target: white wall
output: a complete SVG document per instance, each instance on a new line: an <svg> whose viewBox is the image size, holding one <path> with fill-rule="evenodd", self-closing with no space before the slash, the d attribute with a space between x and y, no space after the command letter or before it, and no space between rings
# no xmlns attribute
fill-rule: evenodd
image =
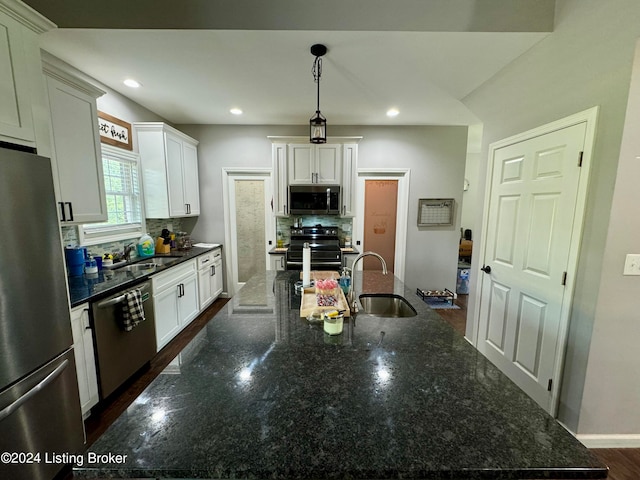
<svg viewBox="0 0 640 480"><path fill-rule="evenodd" d="M639 315L640 309L640 276L621 276L626 253L640 253L640 217L637 212L640 204L640 189L637 184L640 177L640 99L640 42L638 42L615 186L600 282L600 300L596 308L596 318L580 415L581 430L588 432L609 432L608 419L618 419L616 433L640 433L638 406L640 402L640 355L638 351L638 339L640 335ZM613 391L615 400L611 399Z"/></svg>
<svg viewBox="0 0 640 480"><path fill-rule="evenodd" d="M94 82L107 93L97 99L97 104L98 110L113 116L129 123L138 122L162 122L169 123L165 119L108 87L98 82Z"/></svg>
<svg viewBox="0 0 640 480"><path fill-rule="evenodd" d="M407 260L405 282L412 287L437 288L455 288L460 216L460 205L465 164L467 131L466 127L386 127L364 126L330 126L330 136L364 136L359 145L358 168L411 168L411 175L407 245ZM230 126L178 125L179 129L199 140L199 162L201 213L192 232L193 239L210 242L224 243L224 213L222 209L222 167L271 167L271 142L267 136L306 136L309 128L304 125L288 126ZM458 207L455 226L430 230L418 230L416 223L418 198L455 198Z"/></svg>
<svg viewBox="0 0 640 480"><path fill-rule="evenodd" d="M555 31L463 100L484 124L484 135L480 176L484 179L489 143L598 105L600 109L582 245L562 389L559 417L573 431L579 433L605 433L640 432L640 409L627 410L628 399L634 395L638 398L637 370L640 365L640 357L635 348L609 350L604 345L628 345L628 338L640 338L640 322L625 322L624 330L614 326L620 322L619 313L640 310L640 298L613 296L602 285L610 280L616 285L621 283L619 266L609 265L606 260L619 259L623 252L621 246L607 240L610 214L636 38L640 35L640 3L635 0L557 0ZM632 204L619 202L616 207L627 222L627 231L637 231L640 221ZM622 228L612 225L609 237L622 234ZM481 219L478 218L474 240L479 241ZM473 318L469 317L467 335L473 336ZM624 368L611 368L612 354ZM472 269L477 270L480 255L474 255ZM469 312L473 312L476 302L472 295ZM471 290L475 291L476 277L471 280ZM597 347L589 354L589 344Z"/></svg>

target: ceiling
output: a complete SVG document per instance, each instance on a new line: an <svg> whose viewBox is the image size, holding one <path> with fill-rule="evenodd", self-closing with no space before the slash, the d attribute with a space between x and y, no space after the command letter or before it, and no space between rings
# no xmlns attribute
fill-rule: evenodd
<svg viewBox="0 0 640 480"><path fill-rule="evenodd" d="M245 29L231 7L220 6L242 3L217 0L190 2L196 6L219 4L215 25L202 25L203 12L196 8L145 16L144 8L111 18L89 12L72 1L65 2L69 10L46 10L46 0L26 0L29 4L61 27L42 35L42 48L122 94L175 124L305 124L315 111L316 89L311 70L314 58L309 49L313 43L325 43L329 52L324 56L320 89L320 108L330 125L471 125L479 122L461 100L550 33L549 20L549 2L530 2L526 4L546 4L545 22L527 25L518 11L497 15L495 25L487 15L459 17L459 11L445 9L442 2L434 0L398 0L395 6L406 5L405 14L416 8L429 21L419 28L406 17L403 24L398 24L398 15L390 16L389 2L368 1L379 6L380 17L344 13L338 30L331 18L317 19L299 11L280 16L274 10L268 15L251 15L246 23L255 28ZM515 0L447 0L452 6L464 4L478 8L503 2L520 3ZM122 84L124 78L134 78L143 84L141 88L132 89ZM435 15L427 15L422 7L426 4L439 7ZM387 117L385 113L392 106L401 112L394 118ZM228 111L235 106L245 113L237 117ZM184 10L188 12L198 29L191 28ZM189 5L189 1L166 3L167 8L174 4ZM165 0L152 2L156 10ZM384 23L384 15L396 20ZM450 31L440 31L439 26L445 25Z"/></svg>

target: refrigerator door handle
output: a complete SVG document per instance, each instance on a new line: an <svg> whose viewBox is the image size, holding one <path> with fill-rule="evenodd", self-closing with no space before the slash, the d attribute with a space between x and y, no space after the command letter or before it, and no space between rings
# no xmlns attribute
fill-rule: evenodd
<svg viewBox="0 0 640 480"><path fill-rule="evenodd" d="M60 209L61 214L61 218L60 220L64 222L66 219L65 207L63 202L58 202Z"/></svg>
<svg viewBox="0 0 640 480"><path fill-rule="evenodd" d="M21 406L28 401L35 395L58 377L69 364L69 360L67 358L40 382L15 401L0 411L0 422L10 415Z"/></svg>

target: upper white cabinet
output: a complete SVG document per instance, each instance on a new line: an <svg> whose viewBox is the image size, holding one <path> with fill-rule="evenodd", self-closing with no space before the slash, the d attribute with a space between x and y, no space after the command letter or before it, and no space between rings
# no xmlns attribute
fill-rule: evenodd
<svg viewBox="0 0 640 480"><path fill-rule="evenodd" d="M199 215L200 210L197 149L198 141L163 123L157 122L134 123L134 129L137 136L139 153L142 167L146 218L163 218L193 216Z"/></svg>
<svg viewBox="0 0 640 480"><path fill-rule="evenodd" d="M52 163L55 188L58 201L60 222L65 223L85 223L107 221L107 214L105 190L99 133L96 98L106 93L73 75L72 67L52 56L44 53L42 67L45 75L51 119Z"/></svg>
<svg viewBox="0 0 640 480"><path fill-rule="evenodd" d="M331 137L331 143L323 144L310 144L307 137L275 137L269 137L272 142L273 192L273 211L276 216L289 216L288 193L288 185L324 184L341 186L341 198L342 204L340 210L341 216L350 217L355 215L355 192L358 149L358 143L362 137Z"/></svg>
<svg viewBox="0 0 640 480"><path fill-rule="evenodd" d="M303 184L326 184L337 185L341 183L342 173L342 145L338 144L290 144L288 147L288 181L289 185Z"/></svg>
<svg viewBox="0 0 640 480"><path fill-rule="evenodd" d="M355 216L355 200L356 178L357 174L356 170L358 150L358 145L353 142L342 145L343 152L342 156L343 160L343 170L341 194L342 207L341 210L341 215L345 217L351 217Z"/></svg>
<svg viewBox="0 0 640 480"><path fill-rule="evenodd" d="M273 211L276 216L284 216L288 215L288 194L287 159L287 144L277 142L272 144L272 156L274 177L273 184Z"/></svg>
<svg viewBox="0 0 640 480"><path fill-rule="evenodd" d="M21 2L13 0L0 0L0 141L10 142L37 148L39 154L49 156L48 120L46 116L46 103L42 81L38 35L56 26Z"/></svg>

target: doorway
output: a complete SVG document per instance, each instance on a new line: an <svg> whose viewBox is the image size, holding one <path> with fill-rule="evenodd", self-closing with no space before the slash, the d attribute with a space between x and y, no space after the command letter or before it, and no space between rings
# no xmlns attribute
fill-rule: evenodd
<svg viewBox="0 0 640 480"><path fill-rule="evenodd" d="M255 169L237 170L223 169L223 188L225 220L225 240L226 264L230 266L229 271L229 293L232 297L253 275L268 269L268 240L273 237L270 206L272 191L270 170Z"/></svg>
<svg viewBox="0 0 640 480"><path fill-rule="evenodd" d="M562 120L496 143L490 146L484 217L484 232L479 252L482 268L477 279L479 301L475 308L476 347L549 413L556 414L561 374L581 236L597 109L592 109Z"/></svg>
<svg viewBox="0 0 640 480"><path fill-rule="evenodd" d="M394 273L397 212L398 180L366 179L365 184L365 207L364 230L364 244L368 250L374 251L384 258L389 272ZM364 257L362 270L380 270L380 264L378 260L371 257Z"/></svg>
<svg viewBox="0 0 640 480"><path fill-rule="evenodd" d="M357 186L357 209L354 223L353 240L354 247L360 252L371 251L381 254L387 263L387 267L395 276L404 282L405 266L406 238L407 232L410 174L410 169L358 169ZM373 260L371 268L376 269L380 268L378 260ZM378 195L383 197L385 201L379 201ZM361 262L357 267L361 268L365 265ZM384 249L384 254L377 249ZM370 195L367 199L367 189Z"/></svg>

